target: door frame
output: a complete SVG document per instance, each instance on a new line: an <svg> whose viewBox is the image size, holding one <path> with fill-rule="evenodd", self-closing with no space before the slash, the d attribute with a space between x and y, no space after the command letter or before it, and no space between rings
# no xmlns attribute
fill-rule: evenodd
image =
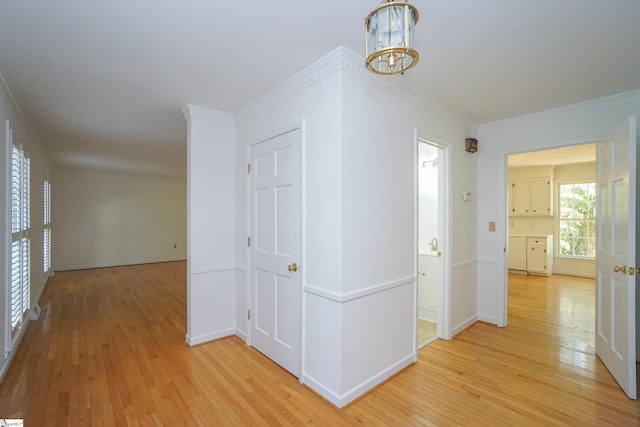
<svg viewBox="0 0 640 427"><path fill-rule="evenodd" d="M301 119L260 133L245 145L245 154L243 163L245 182L245 236L240 236L240 241L245 242L251 231L251 184L249 171L246 169L251 159L251 148L266 141L296 130L300 130L300 173L301 233L299 237L300 241L300 265L304 267L306 260L306 255L304 246L306 217L305 204L306 197L305 162L306 157L305 150L305 119ZM245 243L245 257L244 270L245 276L244 299L244 312L248 312L245 318L245 344L252 347L251 332L251 319L249 319L248 313L252 306L251 285L251 248ZM305 315L304 292L301 288L300 297L301 328L300 345L300 374L298 379L302 383L304 368L305 330ZM300 282L303 289L306 282L305 268L301 268L300 272L302 276Z"/></svg>
<svg viewBox="0 0 640 427"><path fill-rule="evenodd" d="M437 327L437 335L439 339L452 340L452 244L452 199L451 195L452 181L452 145L440 139L428 136L416 129L414 139L414 176L414 198L415 202L414 221L414 252L415 256L414 265L415 276L414 315L417 324L418 310L417 306L418 302L419 258L418 220L419 208L419 144L425 143L437 148L438 152L439 167L443 168L442 183L439 182L438 207L439 211L438 216L442 223L438 225L438 235L442 234L442 238L439 243L444 249L442 259L442 285L440 291L440 296ZM417 331L414 331L414 345L418 346L416 340Z"/></svg>

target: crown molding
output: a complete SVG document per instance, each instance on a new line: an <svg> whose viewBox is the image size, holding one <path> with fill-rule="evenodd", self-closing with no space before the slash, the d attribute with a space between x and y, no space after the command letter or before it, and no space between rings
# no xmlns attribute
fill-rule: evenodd
<svg viewBox="0 0 640 427"><path fill-rule="evenodd" d="M187 122L190 123L195 120L209 122L225 126L234 126L234 116L230 113L191 104L186 104L180 109L184 115Z"/></svg>
<svg viewBox="0 0 640 427"><path fill-rule="evenodd" d="M292 96L323 79L339 71L345 71L357 77L400 96L426 110L443 115L469 130L477 130L477 124L443 107L433 100L412 91L411 87L402 81L400 76L383 76L372 73L364 67L364 58L344 46L340 46L335 49L317 61L250 103L236 113L236 117L240 119L262 110L273 104Z"/></svg>
<svg viewBox="0 0 640 427"><path fill-rule="evenodd" d="M30 149L37 151L45 162L45 169L49 175L49 169L54 163L50 155L45 148L41 137L38 131L24 113L19 104L11 88L10 79L8 76L8 72L0 59L0 90L4 90L12 105L17 115L16 119L22 121L22 126L11 126L15 138L24 139L22 142L28 141ZM10 112L7 119L11 119L12 114ZM24 132L19 131L22 128Z"/></svg>
<svg viewBox="0 0 640 427"><path fill-rule="evenodd" d="M291 77L284 82L278 85L247 105L236 113L236 117L240 119L260 111L273 104L279 102L296 94L314 84L320 80L333 74L341 69L341 57L346 48L341 46L336 49Z"/></svg>
<svg viewBox="0 0 640 427"><path fill-rule="evenodd" d="M640 105L640 89L596 99L561 107L515 117L497 121L480 124L479 128L484 131L499 128L507 128L531 124L552 118L555 119L569 118L587 114L591 114L604 112L619 108L630 107L636 105Z"/></svg>
<svg viewBox="0 0 640 427"><path fill-rule="evenodd" d="M401 75L396 75L386 76L373 73L363 66L365 59L347 48L344 48L345 53L343 61L343 68L352 74L381 88L385 89L403 97L403 98L428 111L437 113L450 119L470 131L477 130L478 124L447 108L433 99L423 94L419 94L412 89L411 85L405 82Z"/></svg>
<svg viewBox="0 0 640 427"><path fill-rule="evenodd" d="M18 113L23 122L29 127L31 127L29 122L24 114L17 101L10 87L7 76L6 78L7 73L4 67L4 65L0 60L0 84L4 89L11 101L15 109Z"/></svg>

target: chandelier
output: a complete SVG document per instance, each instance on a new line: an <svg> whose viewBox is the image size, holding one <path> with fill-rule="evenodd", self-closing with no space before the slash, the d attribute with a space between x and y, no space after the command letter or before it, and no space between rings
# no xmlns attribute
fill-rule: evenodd
<svg viewBox="0 0 640 427"><path fill-rule="evenodd" d="M366 57L365 66L372 72L385 75L401 74L416 65L419 59L419 53L413 48L414 42L414 29L418 19L418 10L406 1L387 0L372 10L365 19L366 37Z"/></svg>

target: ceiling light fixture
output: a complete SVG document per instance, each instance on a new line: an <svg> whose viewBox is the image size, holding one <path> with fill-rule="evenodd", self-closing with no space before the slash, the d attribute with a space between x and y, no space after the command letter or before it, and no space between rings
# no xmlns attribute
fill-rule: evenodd
<svg viewBox="0 0 640 427"><path fill-rule="evenodd" d="M416 65L419 59L419 54L414 48L414 31L418 18L418 10L406 0L402 1L387 0L372 10L365 19L366 37L366 57L365 66L374 73L386 75L401 74Z"/></svg>

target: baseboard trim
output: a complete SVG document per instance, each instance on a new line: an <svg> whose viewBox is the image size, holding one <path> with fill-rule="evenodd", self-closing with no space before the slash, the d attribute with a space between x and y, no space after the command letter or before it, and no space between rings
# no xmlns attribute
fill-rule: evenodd
<svg viewBox="0 0 640 427"><path fill-rule="evenodd" d="M206 334L193 337L189 335L190 334L185 335L185 341L189 346L193 346L223 338L230 336L236 335L236 330L237 329L233 328L226 329Z"/></svg>
<svg viewBox="0 0 640 427"><path fill-rule="evenodd" d="M156 259L142 260L130 261L123 263L109 263L105 264L85 265L56 266L55 271L70 271L90 269L105 268L139 265L152 264L162 263L169 262L173 262L186 261L186 258L182 257L170 258Z"/></svg>
<svg viewBox="0 0 640 427"><path fill-rule="evenodd" d="M8 352L4 352L4 360L0 368L0 383L1 385L14 357L21 343L23 337L32 321L36 321L39 319L32 319L30 311L37 306L39 311L40 309L39 305L40 299L48 283L48 278L54 275L52 270L51 274L47 273L44 278L43 286L38 294L32 307L29 311L29 315L25 316L23 324L10 351Z"/></svg>
<svg viewBox="0 0 640 427"><path fill-rule="evenodd" d="M246 343L247 342L246 337L246 336L245 332L237 328L235 330L235 335Z"/></svg>
<svg viewBox="0 0 640 427"><path fill-rule="evenodd" d="M594 274L590 274L572 271L554 269L553 274L556 275L564 275L578 277L588 278L595 279L595 275Z"/></svg>
<svg viewBox="0 0 640 427"><path fill-rule="evenodd" d="M7 352L3 352L5 360L0 369L0 383L1 385L20 345L23 337L30 324L31 320L29 316L26 316L23 324L12 346L11 350Z"/></svg>
<svg viewBox="0 0 640 427"><path fill-rule="evenodd" d="M415 352L404 357L400 360L382 371L343 394L339 395L311 376L305 373L303 373L301 382L308 386L321 396L337 407L342 408L373 389L415 362Z"/></svg>
<svg viewBox="0 0 640 427"><path fill-rule="evenodd" d="M522 275L528 275L527 271L523 270L520 270L508 269L508 273Z"/></svg>
<svg viewBox="0 0 640 427"><path fill-rule="evenodd" d="M497 325L497 317L493 316L488 316L478 315L477 317L477 321L481 321L483 322L492 324Z"/></svg>
<svg viewBox="0 0 640 427"><path fill-rule="evenodd" d="M455 336L469 327L479 320L477 315L475 315L470 317L453 328L452 332L452 336Z"/></svg>
<svg viewBox="0 0 640 427"><path fill-rule="evenodd" d="M301 374L301 383L309 387L315 392L335 406L340 408L340 396L324 385L324 384L313 377L305 373Z"/></svg>

